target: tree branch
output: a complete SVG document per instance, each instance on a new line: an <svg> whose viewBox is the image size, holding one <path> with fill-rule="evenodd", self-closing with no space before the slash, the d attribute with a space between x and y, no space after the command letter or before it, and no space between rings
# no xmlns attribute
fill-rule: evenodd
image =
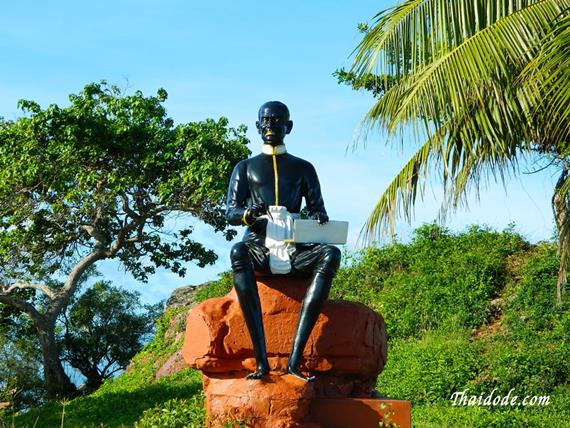
<svg viewBox="0 0 570 428"><path fill-rule="evenodd" d="M0 285L0 291L4 294L9 294L13 291L19 289L34 289L40 291L53 300L55 297L55 293L48 287L44 285L38 284L29 283L21 282L17 282L9 286Z"/></svg>
<svg viewBox="0 0 570 428"><path fill-rule="evenodd" d="M2 303L10 306L28 314L35 320L39 320L43 317L32 305L19 299L17 299L2 293L0 296L0 303Z"/></svg>
<svg viewBox="0 0 570 428"><path fill-rule="evenodd" d="M55 298L53 299L54 303L48 310L51 316L57 317L67 305L71 297L75 291L79 283L79 280L82 274L91 266L98 261L106 258L106 251L99 249L97 249L86 256L77 263L69 275L61 290L57 292Z"/></svg>
<svg viewBox="0 0 570 428"><path fill-rule="evenodd" d="M140 215L135 212L130 208L128 196L123 192L121 192L122 205L123 211L135 221L140 218Z"/></svg>
<svg viewBox="0 0 570 428"><path fill-rule="evenodd" d="M100 372L101 375L104 376L107 370L113 366L116 362L115 360L108 358L107 359L107 363L103 369ZM118 369L116 369L110 373L108 374L110 375L117 371L121 369L121 367L118 367Z"/></svg>

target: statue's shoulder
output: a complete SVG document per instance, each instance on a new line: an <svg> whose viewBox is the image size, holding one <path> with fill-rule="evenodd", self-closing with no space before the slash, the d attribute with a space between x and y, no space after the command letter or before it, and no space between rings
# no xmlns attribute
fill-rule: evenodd
<svg viewBox="0 0 570 428"><path fill-rule="evenodd" d="M311 162L308 161L299 157L294 156L289 153L288 153L284 156L287 156L289 164L295 165L295 166L298 170L307 172L308 173L312 173L316 170L315 169Z"/></svg>
<svg viewBox="0 0 570 428"><path fill-rule="evenodd" d="M249 166L254 164L260 160L261 156L262 155L255 155L242 160L237 163L235 168L243 169L247 169Z"/></svg>
<svg viewBox="0 0 570 428"><path fill-rule="evenodd" d="M285 155L289 162L295 163L303 167L311 167L312 169L313 165L310 162L302 158L293 155L289 153L285 154Z"/></svg>
<svg viewBox="0 0 570 428"><path fill-rule="evenodd" d="M259 155L252 156L248 158L241 161L239 162L241 163L243 168L247 169L250 167L254 167L255 169L255 165L256 165L263 162L263 159L264 155L262 154L257 154Z"/></svg>

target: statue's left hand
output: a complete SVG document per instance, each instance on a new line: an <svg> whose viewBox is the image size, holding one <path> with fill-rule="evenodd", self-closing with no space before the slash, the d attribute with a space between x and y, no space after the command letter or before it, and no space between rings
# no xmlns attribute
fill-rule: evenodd
<svg viewBox="0 0 570 428"><path fill-rule="evenodd" d="M327 214L323 212L316 212L311 215L311 218L317 220L319 224L326 224L329 220L329 218Z"/></svg>

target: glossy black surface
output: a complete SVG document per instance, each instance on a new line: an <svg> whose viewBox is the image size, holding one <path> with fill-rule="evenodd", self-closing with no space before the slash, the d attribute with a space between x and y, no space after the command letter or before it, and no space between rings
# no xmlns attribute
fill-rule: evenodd
<svg viewBox="0 0 570 428"><path fill-rule="evenodd" d="M261 308L254 271L269 272L269 250L264 246L266 233L267 220L261 217L266 211L268 205L285 206L290 213L299 213L304 198L310 216L325 224L328 220L317 174L314 167L308 162L288 153L276 154L262 154L239 162L234 169L228 190L226 215L231 225L247 225L243 240L233 246L230 256L234 278L234 285L252 342L257 365L256 371L247 376L251 379L260 379L269 372ZM333 278L339 268L341 253L337 247L323 244L305 244L295 246L290 253L292 273L312 274L312 279L303 301L286 372L311 382L315 377L303 375L299 369L304 348L324 303L328 297ZM256 125L264 143L276 148L283 144L285 136L290 133L293 123L289 119L289 110L283 103L273 101L264 104L259 111L259 119Z"/></svg>
<svg viewBox="0 0 570 428"><path fill-rule="evenodd" d="M289 118L289 111L286 105L277 101L270 101L261 106L258 113L258 121L256 122L256 126L264 142L268 144L275 145L283 144L284 137L291 132L294 123Z"/></svg>
<svg viewBox="0 0 570 428"><path fill-rule="evenodd" d="M254 157L241 161L234 169L230 182L227 198L227 218L231 225L242 225L243 214L248 205L265 203L269 205L276 205L275 184L272 155L260 154ZM287 153L275 156L279 174L278 187L279 205L287 207L289 213L300 213L303 198L304 197L310 216L320 213L326 213L319 182L315 169L310 163ZM246 231L245 239L265 239L266 220L259 220Z"/></svg>

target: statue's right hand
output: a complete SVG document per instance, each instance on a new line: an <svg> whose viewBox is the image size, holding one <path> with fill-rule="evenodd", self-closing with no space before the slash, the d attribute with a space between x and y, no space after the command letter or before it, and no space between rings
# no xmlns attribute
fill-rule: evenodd
<svg viewBox="0 0 570 428"><path fill-rule="evenodd" d="M252 207L248 209L249 216L251 220L254 220L267 213L268 211L268 205L265 203L257 203L252 205Z"/></svg>

